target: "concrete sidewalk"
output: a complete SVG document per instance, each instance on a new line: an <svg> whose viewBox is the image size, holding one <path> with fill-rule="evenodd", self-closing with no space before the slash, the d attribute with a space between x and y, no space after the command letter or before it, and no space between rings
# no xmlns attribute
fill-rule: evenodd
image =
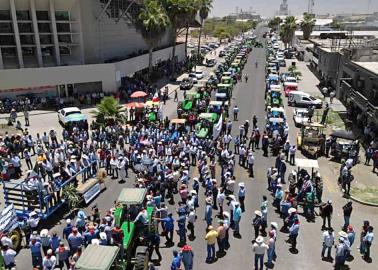
<svg viewBox="0 0 378 270"><path fill-rule="evenodd" d="M299 82L299 89L304 92L306 92L329 103L331 110L339 114L346 112L345 106L336 98L333 99L333 104L330 104L328 96L325 99L317 85L319 84L319 80L311 70L306 62L300 62L296 60L288 60L286 65L291 65L291 62L295 62L298 69L302 74L302 78ZM355 179L352 183L352 187L362 190L372 187L378 188L377 174L372 172L372 161L370 162L370 166L364 165L365 161L365 151L364 147L360 147L360 162L351 169ZM333 178L329 183L329 189L333 190L338 189L337 180L341 164L325 157L321 157L319 160L319 164L325 172L325 173ZM336 126L326 130L329 132Z"/></svg>

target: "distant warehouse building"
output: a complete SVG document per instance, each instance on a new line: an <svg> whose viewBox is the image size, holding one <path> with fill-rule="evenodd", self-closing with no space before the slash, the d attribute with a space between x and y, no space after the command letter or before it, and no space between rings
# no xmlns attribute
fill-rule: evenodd
<svg viewBox="0 0 378 270"><path fill-rule="evenodd" d="M122 78L133 74L148 67L148 56L146 43L127 18L129 12L133 11L133 5L142 4L142 0L0 0L0 97L21 95L31 93L66 97L75 93L95 91L103 91L108 92L115 91L120 86ZM154 53L153 60L154 64L170 59L172 50L168 32ZM178 44L176 48L177 61L185 60L185 51L184 44Z"/></svg>

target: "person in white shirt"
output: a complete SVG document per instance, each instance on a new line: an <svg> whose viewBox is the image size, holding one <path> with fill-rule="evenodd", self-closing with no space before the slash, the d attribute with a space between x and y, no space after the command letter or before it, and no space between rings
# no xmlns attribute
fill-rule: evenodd
<svg viewBox="0 0 378 270"><path fill-rule="evenodd" d="M17 253L13 249L9 248L7 244L5 245L3 245L1 253L3 258L5 269L9 270L16 266L15 261L15 257Z"/></svg>
<svg viewBox="0 0 378 270"><path fill-rule="evenodd" d="M47 252L47 255L43 258L42 267L43 265L43 270L51 270L55 269L56 264L57 260L55 256L54 257L53 252L50 248Z"/></svg>
<svg viewBox="0 0 378 270"><path fill-rule="evenodd" d="M223 212L224 201L225 197L224 190L223 188L219 188L218 191L218 193L216 199L217 204L219 208L219 215L221 216Z"/></svg>
<svg viewBox="0 0 378 270"><path fill-rule="evenodd" d="M254 157L252 152L249 152L247 159L248 165L249 176L252 177L254 177Z"/></svg>
<svg viewBox="0 0 378 270"><path fill-rule="evenodd" d="M264 240L262 236L258 236L256 239L255 243L253 245L253 251L255 254L254 264L255 266L255 270L263 270L264 264L264 256L269 247L264 242Z"/></svg>
<svg viewBox="0 0 378 270"><path fill-rule="evenodd" d="M5 234L3 236L2 234L1 241L1 245L4 246L8 246L9 248L13 248L13 243L11 239Z"/></svg>
<svg viewBox="0 0 378 270"><path fill-rule="evenodd" d="M334 245L334 233L332 228L328 228L328 230L324 231L322 235L322 249L321 256L323 260L326 259L330 259L331 257L332 246ZM327 257L324 256L326 251L327 251Z"/></svg>
<svg viewBox="0 0 378 270"><path fill-rule="evenodd" d="M187 228L189 229L190 233L188 237L190 238L188 239L194 239L195 235L194 234L194 227L196 219L196 215L195 208L193 207L191 207L188 216L188 220L187 218L188 223Z"/></svg>

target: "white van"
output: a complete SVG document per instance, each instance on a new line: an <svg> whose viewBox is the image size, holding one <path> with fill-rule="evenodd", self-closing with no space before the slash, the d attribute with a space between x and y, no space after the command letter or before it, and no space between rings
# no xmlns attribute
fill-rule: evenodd
<svg viewBox="0 0 378 270"><path fill-rule="evenodd" d="M317 108L321 108L322 106L322 101L319 99L317 99L307 93L300 91L290 91L288 97L288 104L291 106L305 107L314 106Z"/></svg>

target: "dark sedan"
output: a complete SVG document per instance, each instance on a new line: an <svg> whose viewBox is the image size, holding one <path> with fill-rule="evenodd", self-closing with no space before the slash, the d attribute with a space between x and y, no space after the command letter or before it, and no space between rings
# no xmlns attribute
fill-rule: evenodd
<svg viewBox="0 0 378 270"><path fill-rule="evenodd" d="M193 83L192 79L188 78L184 78L181 82L180 85L180 89L183 90L189 90L193 87Z"/></svg>

